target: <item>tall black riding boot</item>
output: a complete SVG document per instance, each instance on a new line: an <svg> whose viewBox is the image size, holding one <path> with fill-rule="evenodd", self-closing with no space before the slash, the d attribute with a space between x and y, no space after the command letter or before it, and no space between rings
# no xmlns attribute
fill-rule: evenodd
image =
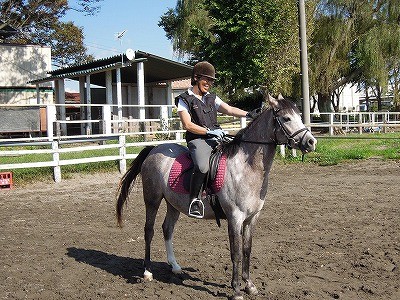
<svg viewBox="0 0 400 300"><path fill-rule="evenodd" d="M190 199L191 201L189 209L189 216L197 218L202 218L204 215L204 205L202 201L199 197L200 192L201 192L204 181L206 174L202 173L198 171L194 171L191 178L190 187Z"/></svg>

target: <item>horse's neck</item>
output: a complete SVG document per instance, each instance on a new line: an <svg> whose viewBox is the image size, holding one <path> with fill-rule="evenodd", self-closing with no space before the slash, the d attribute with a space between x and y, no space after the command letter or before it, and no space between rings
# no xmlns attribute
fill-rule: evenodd
<svg viewBox="0 0 400 300"><path fill-rule="evenodd" d="M270 110L266 111L251 123L244 133L243 135L243 139L248 140L263 142L273 142L275 139L274 124L273 109L268 109Z"/></svg>
<svg viewBox="0 0 400 300"><path fill-rule="evenodd" d="M274 126L273 111L269 110L257 118L243 134L242 139L249 142L241 143L243 153L247 156L253 167L268 174L271 167L273 158L276 152L276 148Z"/></svg>

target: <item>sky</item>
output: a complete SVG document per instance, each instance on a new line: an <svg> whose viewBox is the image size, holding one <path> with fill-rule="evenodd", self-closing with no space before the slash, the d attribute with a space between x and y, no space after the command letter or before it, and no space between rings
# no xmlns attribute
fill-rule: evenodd
<svg viewBox="0 0 400 300"><path fill-rule="evenodd" d="M84 43L88 50L88 53L94 55L96 59L108 57L116 55L126 51L126 49L140 50L169 59L178 60L173 54L171 42L166 38L164 30L157 25L161 16L167 12L168 8L175 8L177 0L103 0L100 4L102 9L94 16L85 16L81 13L69 11L63 20L69 21L73 21L75 25L83 28L84 36ZM121 39L116 38L117 34L122 32L127 30ZM71 5L77 2L72 0Z"/></svg>
<svg viewBox="0 0 400 300"><path fill-rule="evenodd" d="M104 58L117 55L124 52L129 48L146 52L166 58L178 61L177 56L173 53L171 41L166 38L164 29L157 25L162 15L168 11L168 8L175 8L177 0L104 0L100 2L101 8L95 16L85 16L81 13L70 10L63 19L65 21L73 21L76 26L83 28L84 38L84 44L88 50L88 54L92 54L97 59ZM66 80L66 91L71 92L77 92L79 89L78 83L71 80ZM125 30L123 37L118 40L117 35ZM76 1L70 0L72 7Z"/></svg>

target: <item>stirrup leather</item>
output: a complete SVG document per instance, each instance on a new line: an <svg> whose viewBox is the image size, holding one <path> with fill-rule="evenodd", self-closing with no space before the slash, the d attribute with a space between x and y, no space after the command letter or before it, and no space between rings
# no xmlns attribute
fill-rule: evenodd
<svg viewBox="0 0 400 300"><path fill-rule="evenodd" d="M188 214L190 217L199 218L203 218L204 216L204 206L203 201L197 198L196 198L192 200L189 206L189 209ZM199 208L200 214L201 215L194 214L190 211L192 211L192 205L194 204L197 203Z"/></svg>

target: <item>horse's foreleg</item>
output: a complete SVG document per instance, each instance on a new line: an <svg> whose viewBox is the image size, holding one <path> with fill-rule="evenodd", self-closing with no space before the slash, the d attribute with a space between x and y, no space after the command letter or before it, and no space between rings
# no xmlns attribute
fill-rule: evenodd
<svg viewBox="0 0 400 300"><path fill-rule="evenodd" d="M145 252L144 269L145 267L144 276L144 281L153 281L153 275L151 271L151 244L154 234L154 227L156 216L159 206L161 202L161 199L155 203L148 201L147 202L145 198L146 212L146 221L144 230L145 232Z"/></svg>
<svg viewBox="0 0 400 300"><path fill-rule="evenodd" d="M246 282L245 291L247 294L254 295L258 294L258 290L253 283L250 278L250 260L252 244L252 238L254 230L259 214L254 216L250 222L245 224L243 228L243 251L242 274L242 279Z"/></svg>
<svg viewBox="0 0 400 300"><path fill-rule="evenodd" d="M181 268L177 262L174 254L173 245L173 238L174 228L177 221L179 217L179 211L175 209L172 205L167 202L167 212L162 226L167 255L167 262L171 265L173 274L178 274L182 272Z"/></svg>
<svg viewBox="0 0 400 300"><path fill-rule="evenodd" d="M241 257L241 237L240 239L242 223L235 220L228 220L228 229L230 245L231 260L233 265L232 274L232 278L231 285L234 291L234 294L231 299L236 300L242 300L243 296L240 289L239 272L239 268Z"/></svg>

